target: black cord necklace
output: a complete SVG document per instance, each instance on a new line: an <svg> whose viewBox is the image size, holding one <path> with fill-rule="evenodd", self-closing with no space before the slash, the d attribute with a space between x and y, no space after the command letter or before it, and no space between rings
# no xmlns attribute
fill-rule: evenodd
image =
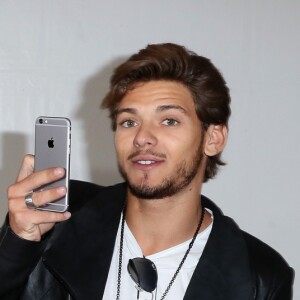
<svg viewBox="0 0 300 300"><path fill-rule="evenodd" d="M201 210L202 210L200 219L193 237L178 267L168 285L160 300L164 300L166 296L174 282L184 263L193 245L201 227L203 222L205 213L205 209L201 205ZM126 207L126 203L125 203L122 216L121 227L120 243L119 247L120 247L119 255L118 274L117 285L117 289L116 300L120 299L121 280L122 274L122 267L123 253L124 231L125 221Z"/></svg>

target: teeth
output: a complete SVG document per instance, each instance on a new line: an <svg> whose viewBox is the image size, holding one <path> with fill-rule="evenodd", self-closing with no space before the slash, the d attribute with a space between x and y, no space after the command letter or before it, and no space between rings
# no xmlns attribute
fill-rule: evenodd
<svg viewBox="0 0 300 300"><path fill-rule="evenodd" d="M152 161L149 160L145 161L138 161L138 163L146 165L149 165L155 163L155 161Z"/></svg>

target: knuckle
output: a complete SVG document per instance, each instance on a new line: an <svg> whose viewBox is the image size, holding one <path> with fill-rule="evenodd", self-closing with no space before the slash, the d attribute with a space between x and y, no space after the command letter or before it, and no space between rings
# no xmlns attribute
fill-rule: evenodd
<svg viewBox="0 0 300 300"><path fill-rule="evenodd" d="M10 185L9 185L7 189L7 193L8 199L12 199L14 197L15 185L16 184L12 184Z"/></svg>
<svg viewBox="0 0 300 300"><path fill-rule="evenodd" d="M10 212L14 212L15 210L16 204L15 206L15 201L11 199L9 199L8 204L8 211Z"/></svg>
<svg viewBox="0 0 300 300"><path fill-rule="evenodd" d="M44 204L54 200L57 198L56 192L51 189L48 190L41 191L37 191L32 194L33 203L34 202L36 206L44 205Z"/></svg>
<svg viewBox="0 0 300 300"><path fill-rule="evenodd" d="M47 172L47 176L50 181L54 181L56 180L58 176L57 176L54 168L50 168L52 169L48 169Z"/></svg>
<svg viewBox="0 0 300 300"><path fill-rule="evenodd" d="M66 220L66 219L63 214L59 213L54 213L53 220L53 222L57 223L55 222L61 222L65 220Z"/></svg>
<svg viewBox="0 0 300 300"><path fill-rule="evenodd" d="M19 198L16 197L14 198L9 199L8 204L8 211L9 213L14 215L14 214L19 212L22 211L24 212L24 205L25 207L24 199L19 197Z"/></svg>
<svg viewBox="0 0 300 300"><path fill-rule="evenodd" d="M23 164L27 165L32 164L33 160L34 160L34 156L30 154L26 154L23 158Z"/></svg>
<svg viewBox="0 0 300 300"><path fill-rule="evenodd" d="M49 213L47 218L49 223L54 223L59 222L59 221L58 217L56 213L51 212Z"/></svg>
<svg viewBox="0 0 300 300"><path fill-rule="evenodd" d="M20 212L15 212L13 215L14 222L17 224L19 224L19 226L23 224L25 222L26 224L26 218L24 217L24 213Z"/></svg>
<svg viewBox="0 0 300 300"><path fill-rule="evenodd" d="M43 192L34 192L32 195L32 199L35 205L38 206L42 204L43 204Z"/></svg>
<svg viewBox="0 0 300 300"><path fill-rule="evenodd" d="M54 168L49 168L51 169L47 169L34 173L32 179L33 185L36 187L55 181L57 178L53 169Z"/></svg>
<svg viewBox="0 0 300 300"><path fill-rule="evenodd" d="M58 222L63 220L63 215L60 213L54 213L53 217L55 222Z"/></svg>

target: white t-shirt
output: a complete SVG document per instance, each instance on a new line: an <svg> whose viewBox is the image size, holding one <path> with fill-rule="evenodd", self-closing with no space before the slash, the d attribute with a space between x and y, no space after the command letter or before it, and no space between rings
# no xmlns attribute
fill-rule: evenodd
<svg viewBox="0 0 300 300"><path fill-rule="evenodd" d="M156 264L158 274L157 293L156 299L159 300L162 296L170 282L182 259L188 247L191 240L165 250L146 257ZM195 268L202 254L212 228L212 222L205 230L198 235L189 254L165 299L170 299L174 300L183 298ZM137 299L137 290L134 283L127 270L127 265L130 258L143 257L142 251L132 233L125 222L124 231L123 256L120 296L120 300L133 300ZM121 222L120 222L113 254L112 260L104 293L103 300L112 300L116 299L118 274ZM142 300L155 299L156 289L153 294L143 291L140 292L139 299Z"/></svg>

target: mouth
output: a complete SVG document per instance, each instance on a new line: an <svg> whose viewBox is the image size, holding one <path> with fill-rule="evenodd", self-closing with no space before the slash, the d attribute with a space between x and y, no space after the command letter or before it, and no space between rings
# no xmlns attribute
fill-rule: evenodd
<svg viewBox="0 0 300 300"><path fill-rule="evenodd" d="M132 160L132 163L135 169L137 170L144 171L142 172L153 170L160 166L163 161L159 160L147 159L139 159L135 160Z"/></svg>
<svg viewBox="0 0 300 300"><path fill-rule="evenodd" d="M142 165L151 165L156 163L156 161L152 160L139 160L134 162Z"/></svg>
<svg viewBox="0 0 300 300"><path fill-rule="evenodd" d="M137 169L144 170L149 170L160 165L160 164L164 162L165 159L156 155L150 154L139 154L130 159L133 164Z"/></svg>

